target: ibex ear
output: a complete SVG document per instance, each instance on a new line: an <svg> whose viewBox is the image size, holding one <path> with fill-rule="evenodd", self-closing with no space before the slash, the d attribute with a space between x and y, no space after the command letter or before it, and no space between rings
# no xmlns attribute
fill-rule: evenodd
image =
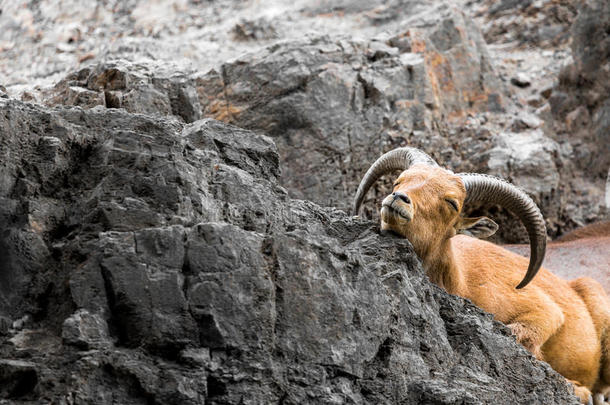
<svg viewBox="0 0 610 405"><path fill-rule="evenodd" d="M460 218L455 226L457 234L463 234L474 237L481 238L485 238L491 236L498 230L499 226L492 220L486 217L475 217L473 218Z"/></svg>

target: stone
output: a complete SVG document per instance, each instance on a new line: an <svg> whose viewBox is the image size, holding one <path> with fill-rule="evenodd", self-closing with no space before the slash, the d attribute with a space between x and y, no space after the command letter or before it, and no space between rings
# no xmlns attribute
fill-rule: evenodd
<svg viewBox="0 0 610 405"><path fill-rule="evenodd" d="M608 174L606 178L605 192L604 199L604 204L606 211L606 215L610 217L610 167L608 170Z"/></svg>
<svg viewBox="0 0 610 405"><path fill-rule="evenodd" d="M468 3L468 5L474 4L476 12L480 18L485 38L488 43L504 44L513 42L521 46L544 48L563 47L570 39L569 29L577 15L578 1L570 0L559 3L545 0L538 1L530 0L505 0L499 1L486 0Z"/></svg>
<svg viewBox="0 0 610 405"><path fill-rule="evenodd" d="M34 363L18 360L14 360L0 359L0 398L13 399L21 398L32 393L38 383L38 375L36 366Z"/></svg>
<svg viewBox="0 0 610 405"><path fill-rule="evenodd" d="M152 115L158 114L165 115L174 115L181 118L187 122L191 122L201 118L201 110L194 80L188 77L188 72L183 72L170 63L164 63L158 64L154 67L122 61L108 61L92 68L88 68L72 73L51 88L44 91L44 103L51 106L58 105L71 105L92 108L99 105L109 108L123 108L130 112Z"/></svg>
<svg viewBox="0 0 610 405"><path fill-rule="evenodd" d="M526 101L528 105L532 107L537 108L541 107L545 102L544 98L537 94L528 97Z"/></svg>
<svg viewBox="0 0 610 405"><path fill-rule="evenodd" d="M62 338L64 344L75 346L84 350L108 347L112 344L107 324L103 317L98 314L91 314L85 309L80 309L64 321L62 327Z"/></svg>
<svg viewBox="0 0 610 405"><path fill-rule="evenodd" d="M5 334L8 332L12 325L12 321L8 318L3 316L0 316L0 334Z"/></svg>
<svg viewBox="0 0 610 405"><path fill-rule="evenodd" d="M572 57L571 63L564 67L549 99L553 119L555 138L561 142L570 143L577 155L574 159L565 161L565 171L571 173L583 173L567 183L566 191L572 194L570 206L575 208L569 216L576 222L588 222L587 218L601 220L604 214L603 204L604 182L610 162L610 83L608 79L610 60L608 33L610 29L610 6L607 1L595 0L579 3L578 15L573 24L571 30L573 40L571 45ZM579 205L584 199L582 190L588 190L586 207Z"/></svg>
<svg viewBox="0 0 610 405"><path fill-rule="evenodd" d="M380 234L375 219L379 197L389 192L389 180L379 183L367 198L361 219L346 215L359 180L370 163L386 150L405 145L420 147L450 169L497 174L524 187L543 210L550 235L602 216L608 126L605 4L600 1L475 0L458 5L446 1L390 0L315 2L277 2L263 11L256 2L177 0L147 3L101 2L91 9L75 1L28 0L3 4L0 21L3 86L0 90L0 355L0 402L133 404L270 403L575 403L564 380L517 345L507 329L468 303L429 284L407 241ZM500 223L499 241L519 241L525 235L507 214L491 207L491 216ZM528 72L529 87L503 86L517 72Z"/></svg>
<svg viewBox="0 0 610 405"><path fill-rule="evenodd" d="M514 85L521 88L529 87L531 84L531 80L527 74L523 73L517 73L517 75L511 78L510 82Z"/></svg>
<svg viewBox="0 0 610 405"><path fill-rule="evenodd" d="M490 173L505 178L511 178L512 182L540 200L551 197L557 192L559 184L559 176L553 157L558 151L558 145L552 140L543 135L542 131L537 130L520 133L500 133L498 145L487 153ZM545 180L538 183L539 177ZM509 169L507 162L510 162L511 169Z"/></svg>
<svg viewBox="0 0 610 405"><path fill-rule="evenodd" d="M527 129L534 129L538 128L543 125L543 121L534 114L525 113L521 113L513 119L510 125L512 131L516 132L520 132Z"/></svg>
<svg viewBox="0 0 610 405"><path fill-rule="evenodd" d="M242 20L233 27L234 38L239 41L266 40L276 38L278 35L271 22L263 18L256 20Z"/></svg>
<svg viewBox="0 0 610 405"><path fill-rule="evenodd" d="M566 115L565 120L566 127L568 131L575 132L585 127L590 123L590 119L589 112L586 107L580 106L574 110Z"/></svg>
<svg viewBox="0 0 610 405"><path fill-rule="evenodd" d="M549 85L541 89L540 93L545 99L549 99L553 91L553 85Z"/></svg>
<svg viewBox="0 0 610 405"><path fill-rule="evenodd" d="M29 315L25 315L19 319L15 320L11 325L13 329L17 330L21 330L31 321L31 317Z"/></svg>
<svg viewBox="0 0 610 405"><path fill-rule="evenodd" d="M505 9L493 13L494 22L504 19L513 33L520 30L517 19L529 22L521 39L544 47L542 51L514 49L517 57L507 59L502 50L487 47L479 29L481 18L472 2L459 10L445 2L431 4L413 0L407 14L399 3L344 4L340 21L355 20L366 35L346 37L339 35L298 36L298 27L282 25L280 17L256 17L252 15L239 19L249 39L237 38L233 29L226 30L228 45L218 49L212 59L219 61L209 70L210 62L201 60L203 54L181 49L200 62L188 64L168 54L156 39L119 39L111 44L101 59L69 74L38 98L49 105L76 103L88 109L87 103L65 96L75 89L97 101L91 103L152 116L171 116L190 123L206 116L266 134L276 141L281 161L281 182L291 196L346 210L350 208L352 195L368 165L386 150L405 145L419 147L455 171L487 170L487 165L479 164L481 153L497 146L495 137L480 138L477 132L525 131L541 127L549 137L557 124L546 111L546 96L554 116L562 120L579 105L575 98L546 84L558 81L553 75L568 55L567 50L544 48L553 41L535 37L529 18L547 20L553 26L568 24L572 14L553 4L504 4ZM561 155L557 162L565 189L562 194L566 200L578 201L573 210L563 210L554 201L537 201L549 218L548 227L552 236L574 218L597 212L589 201L579 200L582 183L591 181L588 175ZM377 203L388 191L388 183L379 183L364 202L362 214L368 218L377 218ZM302 8L304 16L328 28L328 18L337 10L320 5ZM512 85L512 98L501 81L526 72L531 85L524 90ZM545 124L540 126L520 120L511 122L513 116L527 113L528 102ZM123 221L126 207L107 202L108 220ZM588 104L597 104L604 93L591 90L581 97ZM233 54L245 44L261 49L243 54ZM277 36L272 39L256 30L271 27ZM574 84L578 79L573 68L564 80ZM595 151L584 151L586 163L594 159ZM499 233L499 242L518 242ZM483 113L492 116L487 124L480 120ZM501 62L509 60L516 65L510 70ZM477 4L489 11L492 1ZM373 23L376 36L365 30ZM599 186L602 174L596 174L595 183ZM588 137L584 130L574 138ZM510 221L501 228L512 228ZM230 53L233 59L220 58Z"/></svg>

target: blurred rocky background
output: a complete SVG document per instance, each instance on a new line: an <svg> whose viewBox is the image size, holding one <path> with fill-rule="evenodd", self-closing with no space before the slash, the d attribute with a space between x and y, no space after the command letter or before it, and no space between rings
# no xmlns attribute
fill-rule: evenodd
<svg viewBox="0 0 610 405"><path fill-rule="evenodd" d="M454 171L473 171L498 175L525 189L544 211L550 238L607 215L604 189L610 166L610 4L605 0L309 1L154 0L150 1L5 0L0 9L0 403L373 403L454 404L573 403L569 388L561 378L514 343L506 329L463 300L448 295L428 283L407 241L377 234L376 210L389 185L380 183L370 194L361 219L347 212L361 176L378 155L397 146L418 146ZM512 216L493 207L471 207L491 215L502 225L497 242L524 242L526 237Z"/></svg>

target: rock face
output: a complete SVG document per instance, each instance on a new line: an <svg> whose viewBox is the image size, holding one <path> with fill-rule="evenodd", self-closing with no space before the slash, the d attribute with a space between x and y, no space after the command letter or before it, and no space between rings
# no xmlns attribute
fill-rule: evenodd
<svg viewBox="0 0 610 405"><path fill-rule="evenodd" d="M567 223L574 222L580 225L584 222L597 221L609 212L604 196L610 165L610 85L608 79L610 72L610 5L605 1L583 1L571 30L573 40L571 46L573 62L562 68L555 86L549 92L549 101L550 109L545 113L553 138L559 145L559 155L563 166L560 170L563 180L560 193ZM583 212L575 208L583 205L586 200L588 209Z"/></svg>
<svg viewBox="0 0 610 405"><path fill-rule="evenodd" d="M442 4L399 22L404 28L395 35L384 40L362 41L324 37L279 43L255 53L245 55L203 75L172 70L171 66L154 64L154 68L122 61L114 61L76 72L60 82L44 97L48 105L64 104L88 107L99 105L147 114L176 115L191 123L202 116L210 117L270 135L276 141L282 160L283 184L293 196L344 209L350 207L352 195L367 164L375 160L381 152L397 145L406 143L422 147L438 158L451 152L449 138L438 133L440 123L484 111L502 112L506 106L502 87L491 66L482 37L474 23L457 9Z"/></svg>
<svg viewBox="0 0 610 405"><path fill-rule="evenodd" d="M558 86L554 90L550 99L553 116L557 121L558 136L577 140L574 144L579 147L575 154L577 158L574 162L577 168L587 171L590 175L605 179L610 162L610 82L608 78L610 74L610 4L604 0L584 2L579 14L572 28L573 37L572 48L574 63L564 68L560 74Z"/></svg>
<svg viewBox="0 0 610 405"><path fill-rule="evenodd" d="M548 48L567 43L570 38L569 29L577 15L579 2L575 0L554 1L550 0L503 0L499 1L489 0L469 1L471 8L474 2L474 15L483 19L484 23L482 29L487 43L497 43L516 42L522 45Z"/></svg>
<svg viewBox="0 0 610 405"><path fill-rule="evenodd" d="M607 11L603 1L547 0L473 0L456 2L411 0L339 1L307 0L277 1L260 8L256 2L187 0L96 2L95 7L84 7L78 2L54 0L23 0L4 4L0 21L0 47L4 63L0 65L0 93L49 105L103 106L152 115L173 115L189 122L208 116L272 136L279 147L283 174L281 181L292 197L311 199L323 205L347 209L358 179L368 163L390 148L407 144L420 147L455 171L499 172L532 195L546 217L549 234L553 238L579 225L601 219L605 212L602 206L603 180L600 175L608 166L594 146L607 134L604 98L607 69L595 70L596 61L605 61ZM533 161L525 161L508 153L496 153L515 132L517 143L528 139L539 152ZM495 219L500 222L499 242L526 242L515 220L500 212ZM380 184L371 194L362 214L374 219L378 199L387 192L387 185ZM531 173L545 172L545 181L532 181ZM558 83L558 70L573 62L574 68L565 70ZM534 116L540 122L531 127L532 120L522 115ZM567 47L573 37L574 54ZM584 46L595 36L594 47Z"/></svg>
<svg viewBox="0 0 610 405"><path fill-rule="evenodd" d="M410 144L421 147L438 157L450 148L447 138L433 132L440 128L438 123L483 111L501 111L505 107L500 84L493 72L480 34L473 22L458 11L447 6L439 6L434 10L437 20L430 22L432 12L428 11L401 22L407 28L385 41L372 41L330 40L326 38L281 44L223 65L221 72L208 74L199 89L206 99L214 101L202 103L204 114L271 135L276 141L281 157L284 184L294 196L345 209L351 205L351 197L368 165L383 152L397 145Z"/></svg>
<svg viewBox="0 0 610 405"><path fill-rule="evenodd" d="M27 402L121 404L344 403L472 404L481 403L575 403L565 380L516 344L507 329L464 300L449 295L428 282L407 240L378 234L374 223L347 216L344 212L289 197L279 183L279 154L271 138L208 119L187 124L174 118L158 118L100 107L84 110L79 107L48 108L0 98L0 186L0 249L0 399L8 403Z"/></svg>
<svg viewBox="0 0 610 405"><path fill-rule="evenodd" d="M174 115L189 123L201 117L210 117L272 136L278 146L283 175L282 182L292 197L309 199L323 205L349 210L353 193L369 164L385 151L406 144L421 148L455 171L476 171L504 176L528 191L541 206L551 225L558 219L557 193L559 178L555 159L557 147L539 128L543 123L535 117L521 115L511 118L514 107L493 69L482 37L473 21L457 9L442 3L400 20L397 34L382 39L362 41L343 38L318 37L281 42L255 53L244 55L204 74L180 69L175 65L163 62L141 64L120 60L104 62L71 74L41 96L47 105L76 105L88 108L98 105L146 114ZM518 138L536 150L531 160L513 156L506 145ZM524 234L511 218L501 220L504 240L525 241ZM380 184L371 195L363 214L375 218L379 199L387 193L388 187ZM493 134L491 130L509 123L512 134ZM537 172L546 172L545 182L527 180Z"/></svg>

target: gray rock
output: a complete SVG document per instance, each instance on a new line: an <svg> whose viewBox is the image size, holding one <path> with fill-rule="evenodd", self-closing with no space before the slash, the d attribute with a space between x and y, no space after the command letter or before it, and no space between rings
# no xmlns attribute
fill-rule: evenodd
<svg viewBox="0 0 610 405"><path fill-rule="evenodd" d="M277 37L278 35L271 22L264 18L254 20L242 20L233 27L234 38L239 41L247 41L267 39L272 39Z"/></svg>
<svg viewBox="0 0 610 405"><path fill-rule="evenodd" d="M324 205L347 209L360 177L367 167L381 152L398 144L406 143L422 147L435 156L452 141L437 130L438 123L447 117L458 119L479 111L503 111L510 103L504 96L504 89L495 75L481 35L477 27L466 15L445 3L423 8L419 2L412 2L412 14L399 18L398 33L386 39L367 40L321 37L285 41L237 58L206 74L179 68L176 64L160 62L141 63L118 60L107 61L69 75L44 95L47 104L94 106L70 95L77 88L81 94L98 93L97 100L102 100L108 108L124 108L130 112L152 115L176 115L189 123L206 116L271 135L277 144L282 161L282 183L293 197L309 199ZM371 5L346 5L347 9L358 14ZM401 4L386 4L387 11L400 8ZM323 7L311 12L322 13L329 12Z"/></svg>
<svg viewBox="0 0 610 405"><path fill-rule="evenodd" d="M29 362L18 360L0 359L0 397L11 399L23 397L31 393L35 388L38 382L38 376L36 364Z"/></svg>
<svg viewBox="0 0 610 405"><path fill-rule="evenodd" d="M559 141L570 145L575 152L572 159L565 161L563 172L575 179L565 184L566 192L570 194L570 216L573 220L566 230L579 224L603 218L603 196L604 184L610 162L610 83L608 79L610 58L610 3L602 0L595 0L580 3L579 12L571 29L573 40L571 45L573 62L561 71L558 82L549 99L554 120L555 138ZM580 205L584 200L583 195L587 195L587 204Z"/></svg>
<svg viewBox="0 0 610 405"><path fill-rule="evenodd" d="M546 99L548 99L551 95L553 91L553 85L548 85L541 89L540 94Z"/></svg>
<svg viewBox="0 0 610 405"><path fill-rule="evenodd" d="M0 334L5 334L8 332L12 325L12 321L8 318L3 316L0 316Z"/></svg>
<svg viewBox="0 0 610 405"><path fill-rule="evenodd" d="M528 194L533 195L540 199L548 199L557 192L559 183L559 175L553 158L558 152L558 145L552 140L544 136L541 130L520 133L504 133L500 135L496 147L488 152L488 164L490 173L505 178L510 178L513 183L525 190Z"/></svg>
<svg viewBox="0 0 610 405"><path fill-rule="evenodd" d="M605 190L604 197L604 204L606 211L606 215L610 217L610 167L608 170L608 174L606 178Z"/></svg>
<svg viewBox="0 0 610 405"><path fill-rule="evenodd" d="M51 88L44 91L44 103L51 106L58 105L69 105L90 108L100 105L109 108L123 108L130 112L152 115L174 115L181 118L187 122L191 122L201 118L201 108L193 80L188 77L188 72L184 72L174 64L168 63L142 64L120 60L102 63L92 68L86 68L69 75Z"/></svg>
<svg viewBox="0 0 610 405"><path fill-rule="evenodd" d="M350 207L352 194L366 168L379 154L395 145L407 143L422 147L435 156L449 141L435 132L435 123L442 117L465 117L469 112L503 110L508 104L503 95L503 89L492 68L480 33L470 19L458 11L445 5L439 5L401 21L402 31L386 41L363 41L333 40L325 37L308 40L281 43L223 65L221 73L212 70L200 83L199 92L204 115L230 122L246 128L263 131L275 138L282 160L282 183L293 196L344 209Z"/></svg>
<svg viewBox="0 0 610 405"><path fill-rule="evenodd" d="M530 86L531 82L531 80L527 74L523 73L518 73L517 75L511 78L510 83L518 87L524 88Z"/></svg>
<svg viewBox="0 0 610 405"><path fill-rule="evenodd" d="M107 322L98 314L91 314L85 309L80 309L64 321L62 329L62 337L64 344L76 346L84 350L95 348L109 347L112 343L110 339Z"/></svg>
<svg viewBox="0 0 610 405"><path fill-rule="evenodd" d="M22 263L31 263L27 279L14 278L12 286L21 296L1 289L0 311L19 317L30 313L37 329L1 336L0 360L0 397L5 400L62 402L66 396L79 403L167 403L171 404L234 403L327 403L331 402L382 403L575 403L564 379L517 345L507 329L461 298L450 296L428 281L407 240L379 234L375 224L311 202L289 198L280 184L278 152L269 138L209 119L186 125L180 120L151 117L115 109L49 108L0 99L0 105L20 131L0 131L1 141L13 159L2 163L3 204L2 241L14 234L40 235L44 256L15 248L3 274L17 274ZM15 359L27 352L28 363ZM24 155L29 163L21 168Z"/></svg>
<svg viewBox="0 0 610 405"><path fill-rule="evenodd" d="M527 129L535 129L540 127L543 125L543 121L534 114L525 113L521 113L513 119L510 125L512 131L517 132L521 132Z"/></svg>
<svg viewBox="0 0 610 405"><path fill-rule="evenodd" d="M500 1L492 0L480 0L472 2L467 2L466 6L475 6L473 10L483 23L482 25L485 38L488 43L506 43L515 42L523 46L545 48L564 46L570 39L569 28L577 16L578 1L570 0L559 2L544 0L504 0Z"/></svg>
<svg viewBox="0 0 610 405"><path fill-rule="evenodd" d="M476 24L462 12L444 3L428 4L409 2L409 14L390 14L401 8L399 3L391 2L374 11L366 9L372 4L344 4L341 13L347 18L364 18L372 24L387 24L388 30L371 40L347 39L342 36L298 36L233 59L206 73L199 72L183 64L148 59L163 51L154 49L154 41L124 44L122 51L108 51L104 61L71 74L45 94L46 104L74 104L64 91L74 88L96 93L108 108L124 108L128 111L154 116L174 115L189 123L205 116L232 123L274 137L281 157L282 184L292 197L312 200L320 204L347 210L360 178L370 163L386 150L405 145L420 147L444 164L456 171L489 170L482 162L487 151L498 146L496 136L479 137L478 133L518 132L542 128L547 136L554 136L553 122L544 110L540 115L547 124L543 125L520 105L521 98L514 94L515 106L497 76L483 39ZM574 172L561 154L555 162L565 185L561 195L570 201L578 201L574 210L565 210L555 201L534 199L548 216L548 227L552 236L590 208L577 186L586 173ZM548 18L560 9L550 4L508 3L493 15L507 17L516 10ZM556 90L551 98L552 112L566 115L579 106L565 93ZM388 185L382 183L374 188L364 205L363 216L376 218L377 201L388 192ZM335 13L333 6L305 7L302 12L317 16ZM248 19L264 26L277 28L278 39L282 36L279 20ZM498 241L521 242L522 237L500 233ZM515 228L516 223L508 218L497 218L503 229ZM550 81L527 69L541 86ZM527 100L545 110L544 98ZM506 117L520 116L506 127ZM122 209L112 204L108 209L118 213ZM584 151L588 162L595 154ZM508 173L510 179L519 173ZM588 136L583 132L577 139Z"/></svg>

